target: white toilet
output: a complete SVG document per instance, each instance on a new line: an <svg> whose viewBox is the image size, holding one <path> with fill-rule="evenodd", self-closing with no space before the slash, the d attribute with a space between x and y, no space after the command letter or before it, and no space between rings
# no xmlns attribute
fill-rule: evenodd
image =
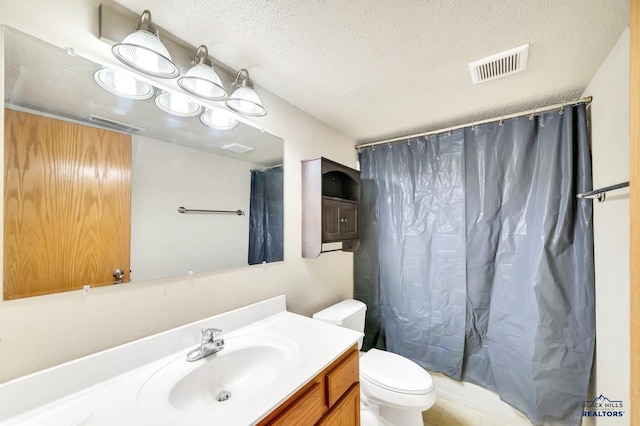
<svg viewBox="0 0 640 426"><path fill-rule="evenodd" d="M436 395L432 378L428 372L412 361L397 354L376 349L372 349L365 353L361 351L360 360L361 414L361 424L367 426L372 425L423 426L422 412L428 409L435 403ZM360 301L348 299L331 306L313 315L314 319L349 328L360 332L364 332L366 305ZM362 338L359 343L359 350L362 345Z"/></svg>

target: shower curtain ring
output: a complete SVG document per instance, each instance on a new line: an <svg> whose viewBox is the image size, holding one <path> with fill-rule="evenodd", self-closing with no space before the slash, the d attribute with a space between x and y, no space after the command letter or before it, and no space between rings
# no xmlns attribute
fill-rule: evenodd
<svg viewBox="0 0 640 426"><path fill-rule="evenodd" d="M503 120L501 117L498 124L500 128L501 127L503 126Z"/></svg>
<svg viewBox="0 0 640 426"><path fill-rule="evenodd" d="M559 112L560 115L564 114L564 102L562 102L561 108Z"/></svg>
<svg viewBox="0 0 640 426"><path fill-rule="evenodd" d="M390 150L392 147L392 146L391 142L388 142L388 146Z"/></svg>

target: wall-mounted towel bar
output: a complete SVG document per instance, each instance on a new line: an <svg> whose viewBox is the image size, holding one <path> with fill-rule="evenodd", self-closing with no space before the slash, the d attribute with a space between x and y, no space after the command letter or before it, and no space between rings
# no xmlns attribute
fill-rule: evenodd
<svg viewBox="0 0 640 426"><path fill-rule="evenodd" d="M190 213L211 214L227 214L244 215L244 210L205 210L191 209L187 209L181 206L177 209L179 213L186 214Z"/></svg>
<svg viewBox="0 0 640 426"><path fill-rule="evenodd" d="M606 198L606 193L613 190L624 188L629 186L629 181L610 186L591 191L577 194L577 198L597 198L599 202L604 202Z"/></svg>

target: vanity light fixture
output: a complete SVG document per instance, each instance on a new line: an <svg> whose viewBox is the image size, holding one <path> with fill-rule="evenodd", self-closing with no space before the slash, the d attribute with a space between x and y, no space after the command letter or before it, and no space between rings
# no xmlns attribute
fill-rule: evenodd
<svg viewBox="0 0 640 426"><path fill-rule="evenodd" d="M245 69L241 69L237 74L233 86L235 90L230 97L226 101L226 105L232 110L241 114L249 116L263 116L267 114L266 110L263 106L261 101L256 92L254 91L252 82L249 78L249 72Z"/></svg>
<svg viewBox="0 0 640 426"><path fill-rule="evenodd" d="M98 85L107 91L121 97L137 100L143 100L151 98L154 94L154 90L151 85L125 73L106 67L99 70L94 73L94 79Z"/></svg>
<svg viewBox="0 0 640 426"><path fill-rule="evenodd" d="M188 96L178 93L173 93L166 91L164 91L155 98L156 105L165 112L178 116L185 117L190 117L198 115L201 110L201 106L192 100Z"/></svg>
<svg viewBox="0 0 640 426"><path fill-rule="evenodd" d="M151 23L151 13L146 9L141 15L135 31L127 36L121 43L115 44L112 48L112 52L116 58L128 66L139 72L160 78L176 78L180 73L178 67L174 64L168 51L159 38L158 28Z"/></svg>
<svg viewBox="0 0 640 426"><path fill-rule="evenodd" d="M209 108L206 108L204 112L200 117L201 122L205 125L219 130L229 130L233 128L238 124L237 120L230 115L221 110Z"/></svg>
<svg viewBox="0 0 640 426"><path fill-rule="evenodd" d="M187 71L186 75L178 79L177 84L188 93L194 96L208 100L217 101L221 101L227 99L228 95L223 86L220 78L214 70L212 61L208 56L208 50L205 45L201 45L197 50L194 57L191 62L194 66Z"/></svg>

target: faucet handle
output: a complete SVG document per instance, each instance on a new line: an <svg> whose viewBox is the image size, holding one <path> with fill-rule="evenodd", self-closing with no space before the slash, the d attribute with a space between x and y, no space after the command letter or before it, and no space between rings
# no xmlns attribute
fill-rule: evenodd
<svg viewBox="0 0 640 426"><path fill-rule="evenodd" d="M215 336L222 334L222 330L221 329L213 328L205 328L207 329L202 329L202 341L205 342L211 342L214 340Z"/></svg>

